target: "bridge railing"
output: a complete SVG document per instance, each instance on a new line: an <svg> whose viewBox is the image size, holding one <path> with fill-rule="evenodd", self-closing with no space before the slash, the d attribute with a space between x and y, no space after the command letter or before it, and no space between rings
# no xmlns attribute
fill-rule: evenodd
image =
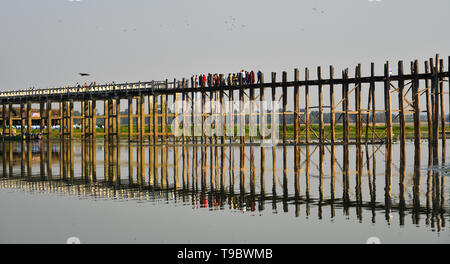
<svg viewBox="0 0 450 264"><path fill-rule="evenodd" d="M171 85L173 84L165 81L153 81L149 82L137 82L133 83L111 84L107 84L91 86L69 87L64 87L54 88L22 90L12 91L8 91L0 92L0 98L12 97L12 98L32 96L41 96L61 94L88 93L106 91L104 92L113 91L132 90L147 89L152 88L154 89L165 88L166 84Z"/></svg>

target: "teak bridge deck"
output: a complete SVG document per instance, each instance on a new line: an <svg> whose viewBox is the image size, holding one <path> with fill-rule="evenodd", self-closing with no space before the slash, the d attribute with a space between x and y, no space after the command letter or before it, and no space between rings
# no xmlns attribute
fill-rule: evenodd
<svg viewBox="0 0 450 264"><path fill-rule="evenodd" d="M440 128L445 142L445 106L444 102L445 84L450 78L450 70L445 71L443 59L437 56L424 62L425 72L420 74L418 59L410 63L410 74L405 74L403 61L398 61L398 72L393 75L389 61L384 64L384 74L376 77L374 63L371 64L371 74L367 77L361 76L361 65L356 66L354 78L350 78L348 68L342 71L342 78L335 78L334 67L330 66L328 79L322 78L322 67L317 67L317 79L310 80L309 68L305 68L304 79L300 81L300 73L298 69L294 69L294 81L287 81L287 72L282 72L282 82L277 81L276 73L271 73L271 82L264 82L264 75L260 76L262 81L255 84L245 84L240 76L237 85L228 85L222 82L216 86L201 87L191 80L158 81L90 86L1 92L0 97L3 138L14 136L13 121L20 120L21 139L30 139L32 134L32 120L40 120L39 131L50 137L52 123L60 124L60 138L72 138L76 135L80 135L84 138L95 138L99 136L120 138L121 134L142 141L147 137L154 142L164 142L170 137L175 141L183 139L183 144L191 139L194 143L200 136L202 143L209 137L212 141L221 138L222 144L229 140L233 142L237 139L244 144L248 138L251 144L257 138L267 139L267 135L261 130L260 135L246 134L247 118L250 132L255 129L254 119L259 118L260 122L257 126L266 127L266 115L271 117L271 135L278 134L278 128L282 129L282 143L350 143L393 142L393 114L398 113L400 132L400 139L403 143L406 138L406 115L413 114L414 124L414 141L421 142L421 112L427 113L428 138L432 144L438 144ZM271 102L281 101L282 111L261 112L257 113L253 106L264 102L266 88L271 88ZM184 123L182 137L169 132L169 116ZM384 109L376 109L376 83L383 83ZM206 118L215 118L214 128L217 132L221 129L222 133L206 133L204 128ZM375 118L377 113L384 113L384 133L380 134L376 131L377 123ZM239 135L223 133L228 125L235 126L234 117L238 115ZM183 104L181 112L168 113L169 96L172 96L172 103L176 106L182 99ZM362 90L363 84L369 85L367 109L362 109ZM287 116L293 116L294 136L292 141L287 138L288 131ZM230 101L239 102L239 107L231 109L230 113L225 113L225 96ZM312 87L317 88L318 94L318 106L311 106L310 97ZM294 111L288 112L288 88L293 88ZM128 114L120 115L120 99L128 101ZM104 101L104 116L97 115L96 101ZM121 118L128 118L128 133L121 133ZM97 119L104 119L105 133L97 133ZM392 109L392 93L398 93L398 109ZM324 86L329 88L329 106L324 106ZM74 119L81 120L81 133L74 133ZM202 128L200 135L189 136L187 132L198 126ZM74 102L81 102L81 115L74 115ZM52 103L59 103L59 116L52 116ZM32 104L39 104L39 117L32 117ZM336 136L336 125L342 121L342 137ZM336 101L335 86L342 88L341 99ZM300 109L300 89L304 89L304 108ZM324 123L324 110L329 108L330 122ZM20 105L20 115L13 117L14 105ZM206 112L206 103L221 105ZM283 116L280 128L275 122L275 115ZM311 109L319 109L315 121L311 116ZM350 109L350 94L354 94L354 109ZM244 107L245 102L250 102L250 112L246 114ZM355 130L354 135L350 133L350 122L354 123ZM421 96L425 100L426 110L421 109ZM133 100L136 100L137 112L133 111ZM276 97L278 88L281 88L281 98ZM199 95L201 99L200 104L193 103ZM239 91L238 101L234 97L234 91ZM137 119L136 132L134 128L133 119ZM145 112L147 96L148 113ZM327 125L329 131L325 134Z"/></svg>

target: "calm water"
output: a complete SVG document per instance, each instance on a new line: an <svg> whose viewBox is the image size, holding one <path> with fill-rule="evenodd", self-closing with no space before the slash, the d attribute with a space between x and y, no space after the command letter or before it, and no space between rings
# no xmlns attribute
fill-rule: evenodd
<svg viewBox="0 0 450 264"><path fill-rule="evenodd" d="M229 145L162 145L155 147L150 145L124 142L84 141L36 141L27 143L9 142L0 145L0 206L1 212L0 243L65 243L69 237L78 237L82 243L365 243L369 237L378 237L382 243L450 243L449 220L449 182L445 161L450 161L445 147L439 150L439 164L433 164L426 141L418 148L412 143L390 145L285 146L273 147Z"/></svg>

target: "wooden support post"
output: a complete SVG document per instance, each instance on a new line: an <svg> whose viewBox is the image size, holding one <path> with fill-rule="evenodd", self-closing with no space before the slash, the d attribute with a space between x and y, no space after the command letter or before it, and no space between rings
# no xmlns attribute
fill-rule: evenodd
<svg viewBox="0 0 450 264"><path fill-rule="evenodd" d="M86 101L84 100L82 101L81 102L81 112L82 118L81 116L82 132L82 138L85 139L86 137L86 131L87 133L86 126L87 123L86 118L87 118L86 113Z"/></svg>
<svg viewBox="0 0 450 264"><path fill-rule="evenodd" d="M299 144L300 128L300 100L299 87L296 83L294 86L294 140L296 144ZM294 69L294 81L295 83L299 82L299 71L296 67L296 69Z"/></svg>
<svg viewBox="0 0 450 264"><path fill-rule="evenodd" d="M191 96L191 110L192 128L192 139L193 143L196 143L196 132L197 128L196 126L195 103L195 94L194 89L198 88L196 82L195 84L193 79L191 79L191 87L192 91ZM191 129L190 127L189 129Z"/></svg>
<svg viewBox="0 0 450 264"><path fill-rule="evenodd" d="M386 135L386 139L387 143L391 143L392 141L392 124L391 103L391 98L390 85L391 87L390 78L390 65L389 61L387 61L384 68L384 90L385 108L386 128L387 132Z"/></svg>
<svg viewBox="0 0 450 264"><path fill-rule="evenodd" d="M421 138L421 122L420 117L421 113L420 106L420 101L419 86L420 86L418 77L419 71L418 65L418 61L417 60L411 65L412 81L413 100L414 112L414 128L415 142L416 144L420 144Z"/></svg>
<svg viewBox="0 0 450 264"><path fill-rule="evenodd" d="M272 139L276 139L277 131L279 128L277 127L276 120L277 111L275 101L276 103L276 85L275 87L276 79L276 72L272 72L271 74L272 88L271 86L272 94L272 107L271 126L271 135Z"/></svg>
<svg viewBox="0 0 450 264"><path fill-rule="evenodd" d="M9 126L8 132L10 133L8 133L10 137L13 136L13 127L12 112L13 110L12 103L9 103L8 118L8 128Z"/></svg>
<svg viewBox="0 0 450 264"><path fill-rule="evenodd" d="M251 87L249 88L250 92L250 96L249 100L250 106L249 128L249 130L250 142L253 143L254 142L254 138L256 135L255 130L256 132L255 121L255 112L254 114L255 108L254 110L255 102L255 92L253 87Z"/></svg>
<svg viewBox="0 0 450 264"><path fill-rule="evenodd" d="M360 80L361 76L361 64L358 64L355 74L356 81L355 86L355 103L356 109L355 109L357 113L356 116L356 138L357 144L361 144L362 132L362 123L361 102L361 86L362 84Z"/></svg>
<svg viewBox="0 0 450 264"><path fill-rule="evenodd" d="M65 102L60 102L59 105L59 125L60 139L62 140L64 138L65 128L65 111L66 106Z"/></svg>
<svg viewBox="0 0 450 264"><path fill-rule="evenodd" d="M438 151L439 129L439 87L438 74L439 70L438 59L438 55L435 66L432 59L430 59L431 72L432 78L431 85L432 83L432 111L433 115L432 118L433 128L432 132L433 136L432 140L433 156L433 165L437 165L438 161Z"/></svg>
<svg viewBox="0 0 450 264"><path fill-rule="evenodd" d="M31 102L27 102L27 138L28 140L31 139L31 135L32 131L31 126L32 128L32 106ZM31 149L30 152L31 154Z"/></svg>
<svg viewBox="0 0 450 264"><path fill-rule="evenodd" d="M115 113L116 114L115 119L115 132L117 137L117 141L121 140L120 139L121 133L121 121L120 104L120 98L116 98ZM118 162L120 161L118 158ZM119 149L119 146L118 147Z"/></svg>
<svg viewBox="0 0 450 264"><path fill-rule="evenodd" d="M22 101L20 104L20 117L21 133L21 140L24 140L25 136L25 119L24 115L25 109L24 104Z"/></svg>
<svg viewBox="0 0 450 264"><path fill-rule="evenodd" d="M425 91L426 95L426 99L427 119L428 131L428 136L429 146L431 146L433 135L432 130L433 132L432 125L432 116L431 97L432 89L430 85L430 79L426 77L425 82L426 89ZM425 63L425 72L427 76L430 72L429 62L427 60Z"/></svg>
<svg viewBox="0 0 450 264"><path fill-rule="evenodd" d="M132 140L134 132L133 125L133 121L134 117L133 112L133 99L134 98L130 97L128 99L128 139L131 140Z"/></svg>
<svg viewBox="0 0 450 264"><path fill-rule="evenodd" d="M239 92L240 110L240 114L239 112L240 120L240 126L239 124L240 131L239 133L240 137L240 143L243 144L245 143L245 129L246 123L245 121L246 117L244 105L244 97L243 82L243 78L242 74L239 74Z"/></svg>
<svg viewBox="0 0 450 264"><path fill-rule="evenodd" d="M288 116L286 115L287 109L287 84L286 86L287 78L287 72L283 71L282 74L282 108L283 114L282 112L283 120L283 144L286 144L287 128L286 117Z"/></svg>
<svg viewBox="0 0 450 264"><path fill-rule="evenodd" d="M406 126L405 122L404 103L404 81L403 76L404 72L403 65L403 61L399 61L398 66L398 77L399 75L398 87L399 91L398 92L399 107L400 113L399 111L400 119L400 137L402 144L404 144L406 139Z"/></svg>
<svg viewBox="0 0 450 264"><path fill-rule="evenodd" d="M230 85L228 97L229 105L229 129L228 129L230 133L229 135L230 137L230 143L234 143L235 128L234 113L234 92L233 88L234 84ZM234 148L230 148L230 152L232 152Z"/></svg>
<svg viewBox="0 0 450 264"><path fill-rule="evenodd" d="M317 67L318 85L319 108L319 141L320 143L324 143L325 142L324 133L324 128L323 109L323 86L321 76L321 66Z"/></svg>
<svg viewBox="0 0 450 264"><path fill-rule="evenodd" d="M373 80L375 76L375 64L373 63L371 63L371 78L372 80L370 84L370 91L372 102L371 100L372 106L371 108L372 112L372 141L373 143L375 139L376 123L376 105L375 90L376 84Z"/></svg>
<svg viewBox="0 0 450 264"><path fill-rule="evenodd" d="M438 80L439 84L440 104L440 108L441 114L440 112L441 124L442 143L444 147L446 144L446 131L445 112L444 93L444 78L439 78ZM444 62L441 58L441 60L439 60L439 73L443 74L444 72Z"/></svg>
<svg viewBox="0 0 450 264"><path fill-rule="evenodd" d="M138 114L138 128L139 142L142 142L143 140L144 133L145 129L144 108L144 98L143 96L139 96L136 100L137 104Z"/></svg>
<svg viewBox="0 0 450 264"><path fill-rule="evenodd" d="M91 107L90 106L91 124L91 131L92 137L95 141L96 137L97 119L96 110L96 100L92 100L90 101Z"/></svg>
<svg viewBox="0 0 450 264"><path fill-rule="evenodd" d="M158 133L159 127L158 122L159 118L158 113L158 98L155 94L153 97L153 119L154 123L153 128L154 139L154 143L155 145L158 141ZM155 162L157 160L155 155ZM156 151L156 148L155 149Z"/></svg>
<svg viewBox="0 0 450 264"><path fill-rule="evenodd" d="M153 129L154 119L153 121L154 116L153 109L153 95L149 95L151 96L148 96L148 103L149 121L149 142L153 142L154 133Z"/></svg>
<svg viewBox="0 0 450 264"><path fill-rule="evenodd" d="M342 93L343 101L342 105L344 114L343 127L343 139L345 144L349 144L349 98L348 69L347 69L343 71L343 80Z"/></svg>
<svg viewBox="0 0 450 264"><path fill-rule="evenodd" d="M42 134L44 133L45 119L45 104L44 102L40 102L40 106L39 110L40 116L40 133Z"/></svg>
<svg viewBox="0 0 450 264"><path fill-rule="evenodd" d="M310 142L310 129L309 108L309 83L308 85L309 77L309 69L307 68L305 68L305 110L305 116L306 134L306 143L309 144Z"/></svg>
<svg viewBox="0 0 450 264"><path fill-rule="evenodd" d="M2 107L2 140L4 140L6 135L6 106L3 102ZM5 157L5 154L2 155ZM4 166L6 166L5 163Z"/></svg>
<svg viewBox="0 0 450 264"><path fill-rule="evenodd" d="M49 140L51 136L52 124L52 105L50 100L49 102L48 100L46 109L47 127L47 137Z"/></svg>
<svg viewBox="0 0 450 264"><path fill-rule="evenodd" d="M69 111L68 109L69 115L69 139L72 139L74 134L74 104L73 100L70 100L69 103Z"/></svg>
<svg viewBox="0 0 450 264"><path fill-rule="evenodd" d="M110 135L110 118L112 103L111 104L111 99L106 99L108 100L104 100L104 117L105 115L104 122L104 133L105 131L104 137L105 139L109 139Z"/></svg>
<svg viewBox="0 0 450 264"><path fill-rule="evenodd" d="M222 129L221 134L221 145L225 144L226 136L226 110L225 105L224 90L224 86L227 84L221 80L220 98L221 114L221 125ZM222 145L221 153L222 154L221 157L224 158L224 148ZM224 165L222 162L222 168L224 171ZM224 178L224 175L221 176Z"/></svg>
<svg viewBox="0 0 450 264"><path fill-rule="evenodd" d="M167 126L168 122L168 117L167 96L166 94L162 94L161 97L162 103L161 101L162 120L162 126L163 142L166 142L166 140L168 132ZM165 83L165 88L168 89L168 81L166 78Z"/></svg>
<svg viewBox="0 0 450 264"><path fill-rule="evenodd" d="M335 112L336 108L335 104L334 85L334 67L332 66L330 66L330 105L331 103L330 119L331 139L331 143L334 144L336 139L335 128L335 123L336 125L335 118Z"/></svg>

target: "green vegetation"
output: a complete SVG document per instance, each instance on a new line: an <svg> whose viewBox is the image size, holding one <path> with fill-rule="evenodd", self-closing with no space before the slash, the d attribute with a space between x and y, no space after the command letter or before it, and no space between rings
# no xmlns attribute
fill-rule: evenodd
<svg viewBox="0 0 450 264"><path fill-rule="evenodd" d="M385 139L385 126L375 126L375 139ZM319 131L319 126L315 123L311 128L310 136L311 140L318 139ZM286 139L294 139L294 125L286 125ZM343 126L338 124L335 128L336 139L338 140L343 138ZM408 126L406 129L406 139L414 139L414 127ZM128 126L124 125L120 127L121 137L124 138L128 137ZM349 135L350 140L356 138L356 126L350 126ZM400 126L393 125L393 137L397 139L400 135ZM300 125L300 139L306 139L306 125ZM324 126L324 133L326 138L330 138L331 134L331 126ZM422 138L428 138L428 130L427 126L422 126L421 129ZM102 138L105 132L104 128L96 128L97 138ZM78 128L74 128L74 138L81 138L82 129ZM52 129L51 134L51 138L59 138L60 131L56 129ZM279 137L282 138L283 132L283 126L279 124ZM247 124L245 128L246 137L249 137L249 132L250 128ZM22 131L19 129L13 129L14 135L19 135ZM368 136L370 140L372 137L372 128L369 126ZM361 133L364 139L366 135L366 129L364 126ZM150 127L145 125L145 133L150 133ZM133 126L133 133L138 133L137 127ZM239 127L235 125L234 130L236 135ZM162 133L162 126L159 125L158 132ZM170 125L167 128L169 134L172 133ZM32 133L36 134L40 132L39 130L32 130ZM450 131L450 126L446 126L446 131ZM260 138L259 132L255 138ZM6 128L6 133L8 133L8 128ZM0 128L1 133L3 133L2 129ZM267 129L271 129L269 125ZM440 127L438 132L441 132ZM45 129L44 133L48 132Z"/></svg>

